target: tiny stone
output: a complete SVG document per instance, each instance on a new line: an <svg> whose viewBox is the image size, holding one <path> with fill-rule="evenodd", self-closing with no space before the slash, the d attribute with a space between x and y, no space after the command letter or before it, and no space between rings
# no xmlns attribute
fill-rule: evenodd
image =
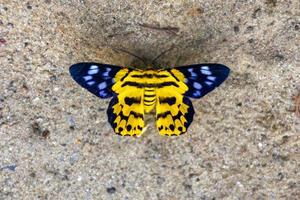
<svg viewBox="0 0 300 200"><path fill-rule="evenodd" d="M112 194L116 192L116 188L114 187L110 187L106 189L109 194Z"/></svg>
<svg viewBox="0 0 300 200"><path fill-rule="evenodd" d="M27 9L31 10L32 8L32 7L28 2L26 6L27 8Z"/></svg>
<svg viewBox="0 0 300 200"><path fill-rule="evenodd" d="M238 181L236 184L237 184L237 186L241 188L244 187L241 183L241 182Z"/></svg>
<svg viewBox="0 0 300 200"><path fill-rule="evenodd" d="M77 153L73 153L70 158L70 161L71 165L72 165L79 160L79 154Z"/></svg>
<svg viewBox="0 0 300 200"><path fill-rule="evenodd" d="M234 26L234 32L237 33L238 33L240 29L239 28L238 26Z"/></svg>

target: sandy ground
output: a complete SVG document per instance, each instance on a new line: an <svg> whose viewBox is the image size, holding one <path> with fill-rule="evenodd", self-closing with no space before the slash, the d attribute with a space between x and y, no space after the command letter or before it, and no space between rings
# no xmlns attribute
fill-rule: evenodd
<svg viewBox="0 0 300 200"><path fill-rule="evenodd" d="M300 199L300 120L293 110L294 102L292 97L297 94L297 88L300 84L299 46L300 4L298 0L227 0L201 0L197 1L171 0L166 1L70 0L48 0L34 1L0 0L0 195L0 199L161 199L165 200L182 199ZM193 101L196 113L194 121L185 135L171 138L159 136L154 126L153 116L147 116L148 130L139 138L123 138L114 134L106 118L106 110L109 100L101 100L79 87L71 78L68 71L70 65L82 61L90 61L127 66L145 67L141 61L119 49L130 51L148 60L173 47L157 61L157 66L164 67L209 62L223 63L233 69L229 79L219 88L202 99Z"/></svg>

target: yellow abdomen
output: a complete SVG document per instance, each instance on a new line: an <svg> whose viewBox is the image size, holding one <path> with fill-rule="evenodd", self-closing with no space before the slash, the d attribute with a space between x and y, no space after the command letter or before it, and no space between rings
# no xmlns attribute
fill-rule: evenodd
<svg viewBox="0 0 300 200"><path fill-rule="evenodd" d="M147 87L145 88L144 89L144 102L145 112L148 113L154 108L156 101L156 88L151 87Z"/></svg>

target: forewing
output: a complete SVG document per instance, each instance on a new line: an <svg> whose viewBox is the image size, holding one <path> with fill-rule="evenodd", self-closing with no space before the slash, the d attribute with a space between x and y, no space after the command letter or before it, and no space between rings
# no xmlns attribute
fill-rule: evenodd
<svg viewBox="0 0 300 200"><path fill-rule="evenodd" d="M119 72L122 68L118 66L104 64L92 63L78 63L73 65L72 65L69 70L72 77L77 83L95 95L101 98L107 98L112 97L114 93L111 89L112 85L115 83L115 79L114 79L117 72Z"/></svg>
<svg viewBox="0 0 300 200"><path fill-rule="evenodd" d="M174 73L179 74L178 71L182 73L184 78L182 78L182 76L179 77L188 87L189 88L184 95L188 97L196 98L200 98L204 96L208 93L215 89L217 87L224 81L225 81L229 74L230 70L229 68L223 65L219 64L195 64L197 65L193 65L178 67L171 69Z"/></svg>

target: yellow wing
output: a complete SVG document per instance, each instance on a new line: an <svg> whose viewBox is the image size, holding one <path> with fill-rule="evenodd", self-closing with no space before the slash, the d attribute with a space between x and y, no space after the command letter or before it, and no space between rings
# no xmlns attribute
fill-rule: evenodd
<svg viewBox="0 0 300 200"><path fill-rule="evenodd" d="M175 83L173 84L166 85L163 87L157 88L156 93L156 125L160 135L166 135L171 136L175 135L180 135L186 132L193 119L194 111L191 101L186 97L184 97L184 93L186 92L188 88L184 83L184 75L179 71L175 69L170 70L165 70L160 73L169 73L168 82Z"/></svg>
<svg viewBox="0 0 300 200"><path fill-rule="evenodd" d="M129 73L129 69L124 68L118 72L115 78L115 83L111 89L117 94L111 101L107 111L108 119L116 134L124 136L139 136L143 133L144 123L144 112L143 99L142 101L143 95L143 89L128 85L123 85L125 79Z"/></svg>
<svg viewBox="0 0 300 200"><path fill-rule="evenodd" d="M193 120L194 110L191 101L186 97L179 93L173 92L166 88L157 90L157 94L156 117L156 125L160 134L160 135L177 136L182 134L186 132L189 126Z"/></svg>

